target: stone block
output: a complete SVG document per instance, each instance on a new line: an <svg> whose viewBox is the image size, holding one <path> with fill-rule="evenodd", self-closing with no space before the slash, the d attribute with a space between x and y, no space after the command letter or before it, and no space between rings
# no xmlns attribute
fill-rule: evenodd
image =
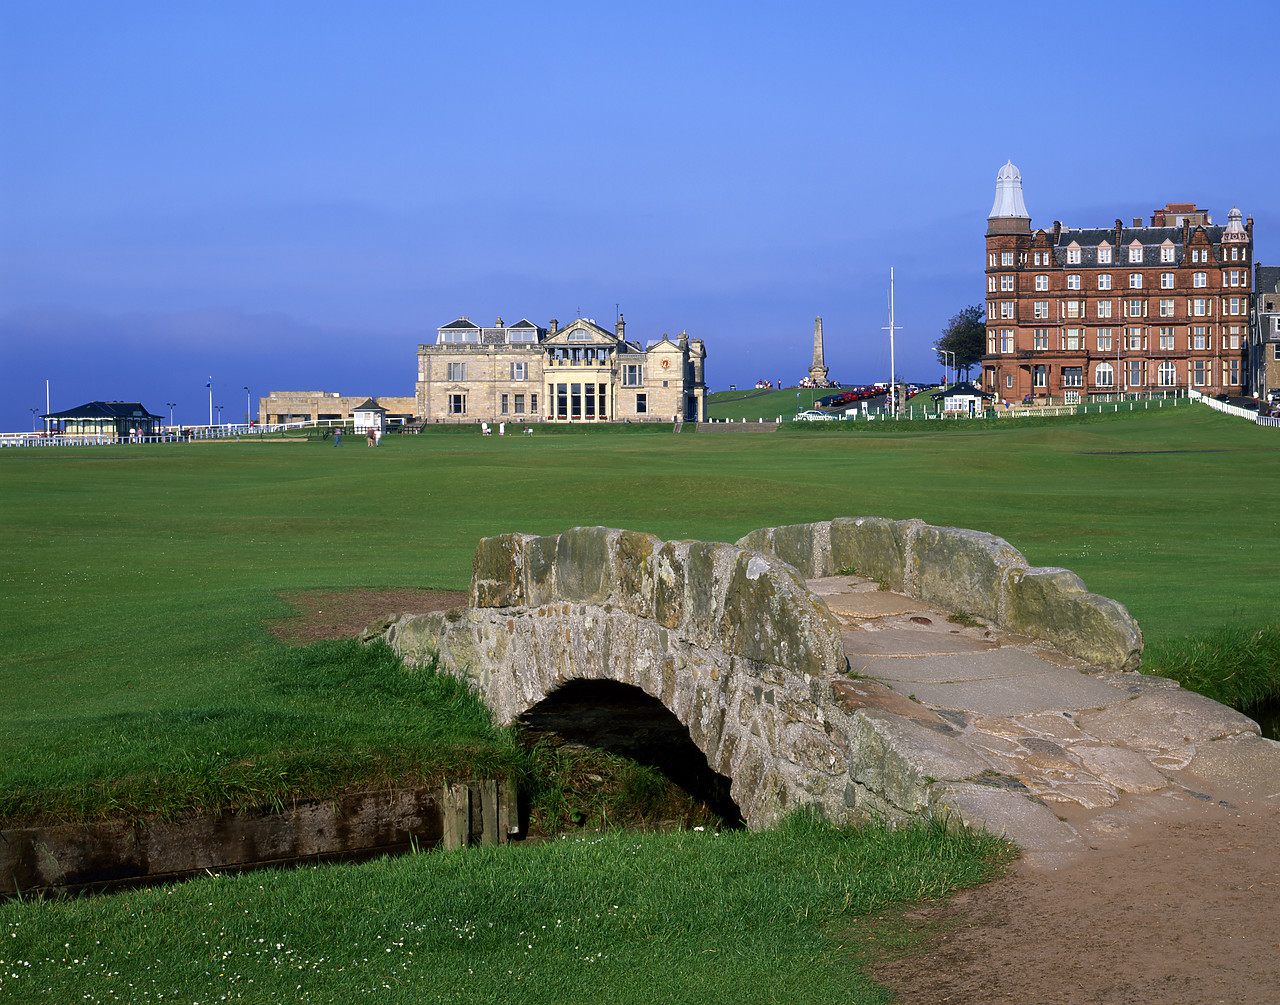
<svg viewBox="0 0 1280 1005"><path fill-rule="evenodd" d="M476 607L500 607L519 606L525 603L523 568L523 547L522 534L505 534L480 540L474 552L471 588L471 606Z"/></svg>
<svg viewBox="0 0 1280 1005"><path fill-rule="evenodd" d="M769 554L773 554L773 542L774 528L760 528L749 533L736 542L736 547L751 551L757 551Z"/></svg>
<svg viewBox="0 0 1280 1005"><path fill-rule="evenodd" d="M845 664L839 624L827 608L807 591L794 569L766 556L738 550L725 598L723 615L716 634L731 652L751 659L808 674L839 674Z"/></svg>
<svg viewBox="0 0 1280 1005"><path fill-rule="evenodd" d="M706 647L723 645L718 633L720 614L726 596L733 563L741 552L732 546L720 543L691 542L686 545L686 570L683 608L684 616L680 627L684 635L696 644Z"/></svg>
<svg viewBox="0 0 1280 1005"><path fill-rule="evenodd" d="M1137 669L1143 646L1141 630L1123 605L1111 599L1088 592L1078 576L1066 569L1043 567L1030 569L1010 577L1004 626L1012 630L1048 640L1064 652L1106 669L1119 671Z"/></svg>
<svg viewBox="0 0 1280 1005"><path fill-rule="evenodd" d="M938 781L954 781L979 776L989 768L987 762L968 747L921 722L868 708L851 717L852 728L849 776L857 785L879 797L899 811L910 814L923 812L930 804L930 787Z"/></svg>
<svg viewBox="0 0 1280 1005"><path fill-rule="evenodd" d="M603 603L608 597L608 580L606 575L610 560L610 538L620 532L601 527L577 527L564 532L558 537L555 559L556 594L558 599L572 602Z"/></svg>
<svg viewBox="0 0 1280 1005"><path fill-rule="evenodd" d="M685 571L688 545L677 542L667 542L660 548L656 558L654 585L654 619L665 628L678 628L684 620L685 606Z"/></svg>
<svg viewBox="0 0 1280 1005"><path fill-rule="evenodd" d="M835 571L831 568L830 522L783 526L773 529L771 547L772 553L796 569L806 578L812 578L830 575Z"/></svg>
<svg viewBox="0 0 1280 1005"><path fill-rule="evenodd" d="M558 536L525 536L522 540L525 605L531 607L538 607L553 602L557 595L555 576L555 559Z"/></svg>
<svg viewBox="0 0 1280 1005"><path fill-rule="evenodd" d="M654 614L654 595L657 564L656 557L664 542L652 535L623 530L612 540L612 553L609 560L608 569L610 581L609 601L636 617L651 618Z"/></svg>
<svg viewBox="0 0 1280 1005"><path fill-rule="evenodd" d="M873 517L857 517L831 521L832 562L834 569L854 569L857 574L880 581L891 590L908 593L908 545L925 525L919 518L897 521Z"/></svg>
<svg viewBox="0 0 1280 1005"><path fill-rule="evenodd" d="M964 529L923 525L912 538L907 551L909 593L925 601L1000 623L1002 614L1001 603L1006 579L1013 570L1026 570L1027 562L1023 555L1004 540L988 533Z"/></svg>

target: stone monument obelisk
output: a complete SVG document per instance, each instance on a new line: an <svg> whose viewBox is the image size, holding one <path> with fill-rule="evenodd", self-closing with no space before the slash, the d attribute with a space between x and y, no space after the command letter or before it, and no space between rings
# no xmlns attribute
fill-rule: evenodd
<svg viewBox="0 0 1280 1005"><path fill-rule="evenodd" d="M815 320L813 350L813 362L809 369L809 378L819 387L827 386L828 369L824 362L822 319L819 315Z"/></svg>

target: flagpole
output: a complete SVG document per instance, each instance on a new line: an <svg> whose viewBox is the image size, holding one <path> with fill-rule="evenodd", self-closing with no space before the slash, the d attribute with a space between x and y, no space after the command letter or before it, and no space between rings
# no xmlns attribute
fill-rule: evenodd
<svg viewBox="0 0 1280 1005"><path fill-rule="evenodd" d="M209 419L208 424L211 429L213 426L213 414L212 391L211 386L212 378L210 375L207 385L206 385L209 392Z"/></svg>
<svg viewBox="0 0 1280 1005"><path fill-rule="evenodd" d="M896 385L896 371L894 337L894 333L896 326L894 322L894 270L891 266L891 278L889 294L889 323L887 327L890 337L891 364L890 399L893 413L896 419L899 411L899 402Z"/></svg>

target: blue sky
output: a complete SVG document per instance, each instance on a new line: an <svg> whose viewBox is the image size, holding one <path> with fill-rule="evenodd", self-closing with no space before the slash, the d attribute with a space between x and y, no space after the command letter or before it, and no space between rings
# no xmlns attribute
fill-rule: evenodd
<svg viewBox="0 0 1280 1005"><path fill-rule="evenodd" d="M711 388L805 375L814 315L823 315L828 366L845 382L887 378L886 292L895 268L898 370L914 380L942 375L930 347L951 314L984 298L983 237L998 168L1009 158L1021 169L1032 226L1104 226L1171 202L1196 201L1222 223L1233 204L1255 218L1256 257L1270 265L1280 251L1276 171L1280 142L1280 85L1264 41L1280 30L1280 5L1269 3L898 4L705 2L586 3L290 2L0 1L0 431L27 428L50 380L54 410L97 398L136 400L187 423L207 417L206 379L228 418L241 418L244 390L325 389L352 395L412 394L416 346L451 318L612 321L619 304L636 339L683 331L706 340Z"/></svg>

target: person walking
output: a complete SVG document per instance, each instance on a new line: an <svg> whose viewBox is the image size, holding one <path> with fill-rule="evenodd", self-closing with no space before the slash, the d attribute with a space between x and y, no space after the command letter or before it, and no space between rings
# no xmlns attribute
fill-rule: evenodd
<svg viewBox="0 0 1280 1005"><path fill-rule="evenodd" d="M334 443L335 447L341 446L341 429L335 429L334 434Z"/></svg>

